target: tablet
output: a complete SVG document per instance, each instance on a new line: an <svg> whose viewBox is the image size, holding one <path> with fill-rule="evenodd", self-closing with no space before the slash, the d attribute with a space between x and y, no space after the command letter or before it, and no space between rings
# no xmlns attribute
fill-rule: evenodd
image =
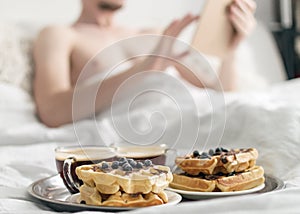
<svg viewBox="0 0 300 214"><path fill-rule="evenodd" d="M229 48L230 43L232 38L234 34L234 29L228 17L228 6L231 4L232 0L207 0L202 13L200 14L200 18L198 24L197 29L192 40L191 44L194 48L203 53L208 55L212 55L217 57L224 58Z"/></svg>

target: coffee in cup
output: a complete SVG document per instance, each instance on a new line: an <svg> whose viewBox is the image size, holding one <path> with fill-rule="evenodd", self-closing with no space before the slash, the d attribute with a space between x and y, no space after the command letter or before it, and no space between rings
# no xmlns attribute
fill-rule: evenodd
<svg viewBox="0 0 300 214"><path fill-rule="evenodd" d="M130 158L136 160L144 160L148 159L152 161L153 164L160 165L169 165L173 162L168 160L173 159L175 160L175 157L177 154L175 149L170 149L164 144L161 145L153 146L126 146L118 147L116 148L117 154L118 156L123 157Z"/></svg>

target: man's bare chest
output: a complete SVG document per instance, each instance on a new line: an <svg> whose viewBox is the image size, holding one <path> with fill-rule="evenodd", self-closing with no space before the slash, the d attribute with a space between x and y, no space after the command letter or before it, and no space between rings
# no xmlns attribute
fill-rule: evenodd
<svg viewBox="0 0 300 214"><path fill-rule="evenodd" d="M112 35L110 36L104 35L97 37L95 35L87 36L86 35L82 36L78 36L77 40L71 53L71 74L72 82L75 83L83 69L86 68L87 63L90 62L93 64L93 69L97 72L102 72L107 69L108 65L119 60L126 58L127 52L119 43L119 42L127 37L126 33L125 35Z"/></svg>

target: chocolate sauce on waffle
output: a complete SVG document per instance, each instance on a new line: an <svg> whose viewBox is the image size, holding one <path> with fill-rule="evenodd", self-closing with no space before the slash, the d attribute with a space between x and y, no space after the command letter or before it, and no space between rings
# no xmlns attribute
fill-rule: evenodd
<svg viewBox="0 0 300 214"><path fill-rule="evenodd" d="M191 175L185 172L184 173L180 173L180 175L183 175L194 178L199 178L209 180L216 180L220 178L227 177L228 177L234 176L242 173L239 172L233 172L226 174L222 173L218 173L213 175L209 175L202 173L197 174L199 175Z"/></svg>
<svg viewBox="0 0 300 214"><path fill-rule="evenodd" d="M228 162L227 157L228 156L236 155L237 154L242 153L246 153L251 151L251 149L238 149L234 150L234 149L229 150L222 147L219 147L215 149L216 150L211 149L207 152L202 152L201 154L198 150L194 150L191 156L185 158L191 158L206 159L210 159L214 156L216 156L220 155L221 161L225 164Z"/></svg>

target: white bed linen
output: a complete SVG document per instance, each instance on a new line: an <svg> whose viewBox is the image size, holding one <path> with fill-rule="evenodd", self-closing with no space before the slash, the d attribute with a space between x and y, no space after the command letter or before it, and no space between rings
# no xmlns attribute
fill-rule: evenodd
<svg viewBox="0 0 300 214"><path fill-rule="evenodd" d="M213 213L299 213L300 204L295 201L300 198L300 101L299 96L300 80L294 80L273 87L266 91L247 93L226 93L226 126L221 145L225 147L255 147L260 151L259 163L265 168L266 172L284 180L288 189L273 193L255 196L246 196L222 199L211 201L183 203L175 207L161 208L152 208L148 210L136 210L131 213L151 213L155 212L164 213L204 212ZM50 129L39 123L34 114L35 110L32 100L25 92L9 84L0 84L0 93L1 98L0 113L1 122L0 127L0 199L0 213L53 213L50 209L28 197L26 190L27 186L39 179L55 174L54 149L57 145L75 144L76 140L72 124L58 129ZM209 116L212 112L208 111L200 115L202 123L199 134L204 134L209 130L206 129ZM90 129L91 121L82 121L80 127L86 130L88 138L85 140L90 141L94 135ZM216 121L215 128L218 129L218 117L223 116L215 110Z"/></svg>
<svg viewBox="0 0 300 214"><path fill-rule="evenodd" d="M300 195L300 172L298 151L300 151L299 99L298 92L300 88L300 81L294 81L275 88L267 92L240 94L227 94L226 112L227 124L221 145L232 147L245 147L252 146L258 148L261 154L260 162L268 172L284 179L290 189L270 194L232 198L200 202L187 203L171 208L157 208L149 209L148 213L194 213L198 212L211 213L299 213L300 204L296 202ZM54 213L50 209L28 197L26 190L27 186L37 180L55 174L54 149L57 145L65 145L74 144L77 140L72 124L56 129L50 129L39 123L35 116L35 108L31 97L22 90L10 84L0 83L0 200L0 214L7 214L14 213L27 214ZM45 23L52 22L54 18L61 23L63 19L67 24L78 11L78 4L70 6L71 1L48 1L24 1L24 5L18 1L16 6L15 1L10 2L2 0L1 21L4 17L14 22L22 20L26 23L30 22L42 27ZM284 77L282 65L269 35L260 27L252 38L250 46L253 50L253 56L246 55L251 61L239 61L241 65L251 72L254 61L260 60L256 70L259 74L264 74L271 83L282 81ZM166 17L162 16L166 14L162 7L155 9L157 13L151 13L151 7L144 7L153 16L152 20L143 18L149 16L141 10L141 19L135 19L136 15L132 13L143 4L138 0L131 0L129 9L131 15L120 18L131 25L137 21L143 26L147 23L155 27L167 24L175 15L179 17L188 11L198 12L198 6L194 5L195 1L175 3L179 7L178 11L170 10ZM198 103L200 108L202 125L200 133L204 135L208 132L207 127L209 123L211 112L207 99L202 99ZM96 136L91 126L91 121L81 121L79 126L82 131L84 141L91 142ZM214 113L216 117L216 128L223 125L218 122L222 115L219 110ZM252 75L245 75L246 79L257 84L257 79L253 80ZM25 28L27 33L35 32L26 24ZM3 37L14 39L6 35L7 31L2 30ZM142 211L137 210L131 213L147 213L146 209ZM33 9L39 8L33 13L31 5L37 5ZM65 13L65 8L71 9L71 13ZM55 11L55 17L51 17L51 11ZM199 92L195 96L199 99ZM269 41L262 39L268 37ZM15 70L17 74L19 70Z"/></svg>

